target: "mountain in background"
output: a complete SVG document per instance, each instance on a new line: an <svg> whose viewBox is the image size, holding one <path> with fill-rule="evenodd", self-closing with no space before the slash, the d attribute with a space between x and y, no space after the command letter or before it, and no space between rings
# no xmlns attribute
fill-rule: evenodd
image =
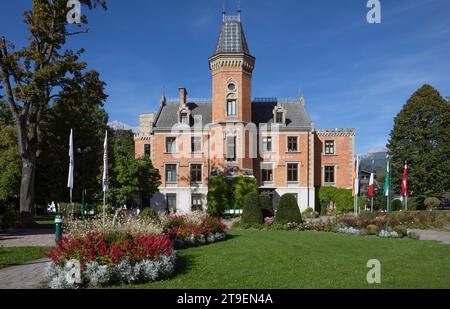
<svg viewBox="0 0 450 309"><path fill-rule="evenodd" d="M371 172L371 163L373 159L375 162L375 170L376 174L380 175L385 173L386 169L387 160L386 155L387 157L387 149L385 148L372 148L374 149L369 149L368 153L365 155L361 156L361 169L367 171Z"/></svg>
<svg viewBox="0 0 450 309"><path fill-rule="evenodd" d="M108 126L114 130L130 130L134 133L138 133L139 129L138 127L133 127L131 126L116 120L111 122L110 123L109 121Z"/></svg>

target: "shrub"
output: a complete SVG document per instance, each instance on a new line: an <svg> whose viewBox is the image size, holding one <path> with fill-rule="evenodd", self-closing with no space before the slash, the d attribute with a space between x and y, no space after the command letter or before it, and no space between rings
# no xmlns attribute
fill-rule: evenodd
<svg viewBox="0 0 450 309"><path fill-rule="evenodd" d="M243 224L259 224L263 223L263 215L259 202L259 197L257 193L255 192L250 192L252 193L248 193L245 197L244 202L243 212L241 220Z"/></svg>
<svg viewBox="0 0 450 309"><path fill-rule="evenodd" d="M310 208L307 208L302 214L303 217L308 218L313 218L315 214L314 213L314 209Z"/></svg>
<svg viewBox="0 0 450 309"><path fill-rule="evenodd" d="M399 211L403 209L403 204L401 200L395 199L392 204L392 207L393 211Z"/></svg>
<svg viewBox="0 0 450 309"><path fill-rule="evenodd" d="M425 199L424 203L427 210L431 210L436 207L438 207L441 203L439 199L434 197L430 197Z"/></svg>
<svg viewBox="0 0 450 309"><path fill-rule="evenodd" d="M214 216L221 216L225 210L230 208L229 197L229 184L228 180L224 177L219 177L211 179L207 196L208 206L208 213Z"/></svg>
<svg viewBox="0 0 450 309"><path fill-rule="evenodd" d="M279 205L278 210L275 217L275 222L283 224L292 223L301 223L302 221L301 214L295 196L292 194L286 194L281 197Z"/></svg>
<svg viewBox="0 0 450 309"><path fill-rule="evenodd" d="M151 208L146 208L139 214L139 218L146 220L159 221L159 216L157 212L153 209Z"/></svg>
<svg viewBox="0 0 450 309"><path fill-rule="evenodd" d="M5 228L14 227L16 224L20 219L20 214L13 205L9 205L5 207L5 211L3 217L3 219L1 221L2 228Z"/></svg>
<svg viewBox="0 0 450 309"><path fill-rule="evenodd" d="M394 227L393 230L398 233L401 237L403 237L407 235L407 227L402 225L398 225Z"/></svg>
<svg viewBox="0 0 450 309"><path fill-rule="evenodd" d="M379 227L376 225L371 225L373 224L369 225L368 225L366 229L367 229L367 233L370 235L378 235L379 233Z"/></svg>
<svg viewBox="0 0 450 309"><path fill-rule="evenodd" d="M269 196L263 195L262 194L259 198L259 201L260 205L263 215L264 218L271 217L275 216L274 215L274 211L273 207L272 200Z"/></svg>
<svg viewBox="0 0 450 309"><path fill-rule="evenodd" d="M258 191L258 187L256 179L252 177L245 177L241 176L233 179L232 190L232 202L231 204L233 209L242 209L245 205L245 198L247 194L252 192L256 193Z"/></svg>

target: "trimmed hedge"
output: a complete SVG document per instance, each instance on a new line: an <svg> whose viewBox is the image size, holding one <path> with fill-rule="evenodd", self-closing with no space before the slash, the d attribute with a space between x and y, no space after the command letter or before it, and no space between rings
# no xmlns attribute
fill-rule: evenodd
<svg viewBox="0 0 450 309"><path fill-rule="evenodd" d="M430 197L425 199L424 204L427 210L431 210L436 207L438 207L441 203L441 202L438 198L432 197Z"/></svg>
<svg viewBox="0 0 450 309"><path fill-rule="evenodd" d="M302 221L301 215L296 198L293 194L286 194L281 197L279 205L278 210L275 217L275 223L283 224L292 223L301 223Z"/></svg>
<svg viewBox="0 0 450 309"><path fill-rule="evenodd" d="M148 220L148 219L156 221L159 221L159 217L157 212L153 209L148 207L144 209L140 212L139 217L142 219Z"/></svg>
<svg viewBox="0 0 450 309"><path fill-rule="evenodd" d="M263 215L264 218L268 217L272 217L274 216L274 212L272 200L269 196L264 195L260 195L259 198L260 207L262 211Z"/></svg>
<svg viewBox="0 0 450 309"><path fill-rule="evenodd" d="M243 213L241 218L241 222L244 224L259 224L263 222L263 215L262 211L260 207L259 198L258 194L256 192L253 192L249 193L245 196L244 201Z"/></svg>

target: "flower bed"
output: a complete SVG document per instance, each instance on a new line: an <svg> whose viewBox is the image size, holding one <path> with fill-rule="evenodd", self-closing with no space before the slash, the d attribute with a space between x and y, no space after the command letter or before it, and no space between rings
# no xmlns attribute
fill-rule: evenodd
<svg viewBox="0 0 450 309"><path fill-rule="evenodd" d="M52 260L49 264L47 271L47 276L50 281L50 287L54 289L69 288L79 288L89 286L106 286L115 284L148 282L167 277L171 275L175 267L175 253L172 242L169 237L162 235L115 233L105 234L94 231L88 233L82 237L70 235L62 238L56 247L47 255Z"/></svg>
<svg viewBox="0 0 450 309"><path fill-rule="evenodd" d="M190 215L178 216L170 216L164 219L164 233L170 237L174 242L175 248L179 248L203 245L214 242L224 240L227 234L225 224L223 224L219 218L214 217L201 213L194 213Z"/></svg>

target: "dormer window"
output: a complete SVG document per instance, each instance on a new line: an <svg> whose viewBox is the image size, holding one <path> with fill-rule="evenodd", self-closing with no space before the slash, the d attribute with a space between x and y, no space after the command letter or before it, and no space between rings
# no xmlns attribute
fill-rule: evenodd
<svg viewBox="0 0 450 309"><path fill-rule="evenodd" d="M188 114L186 113L181 113L180 118L180 123L183 124L188 124Z"/></svg>
<svg viewBox="0 0 450 309"><path fill-rule="evenodd" d="M286 121L286 111L281 105L277 105L273 111L274 123L280 125L285 125Z"/></svg>
<svg viewBox="0 0 450 309"><path fill-rule="evenodd" d="M178 118L179 124L184 125L189 125L190 123L190 119L191 113L189 109L186 105L184 105L180 107L178 111Z"/></svg>
<svg viewBox="0 0 450 309"><path fill-rule="evenodd" d="M283 122L283 112L277 112L276 115L276 123L278 124L282 124Z"/></svg>

